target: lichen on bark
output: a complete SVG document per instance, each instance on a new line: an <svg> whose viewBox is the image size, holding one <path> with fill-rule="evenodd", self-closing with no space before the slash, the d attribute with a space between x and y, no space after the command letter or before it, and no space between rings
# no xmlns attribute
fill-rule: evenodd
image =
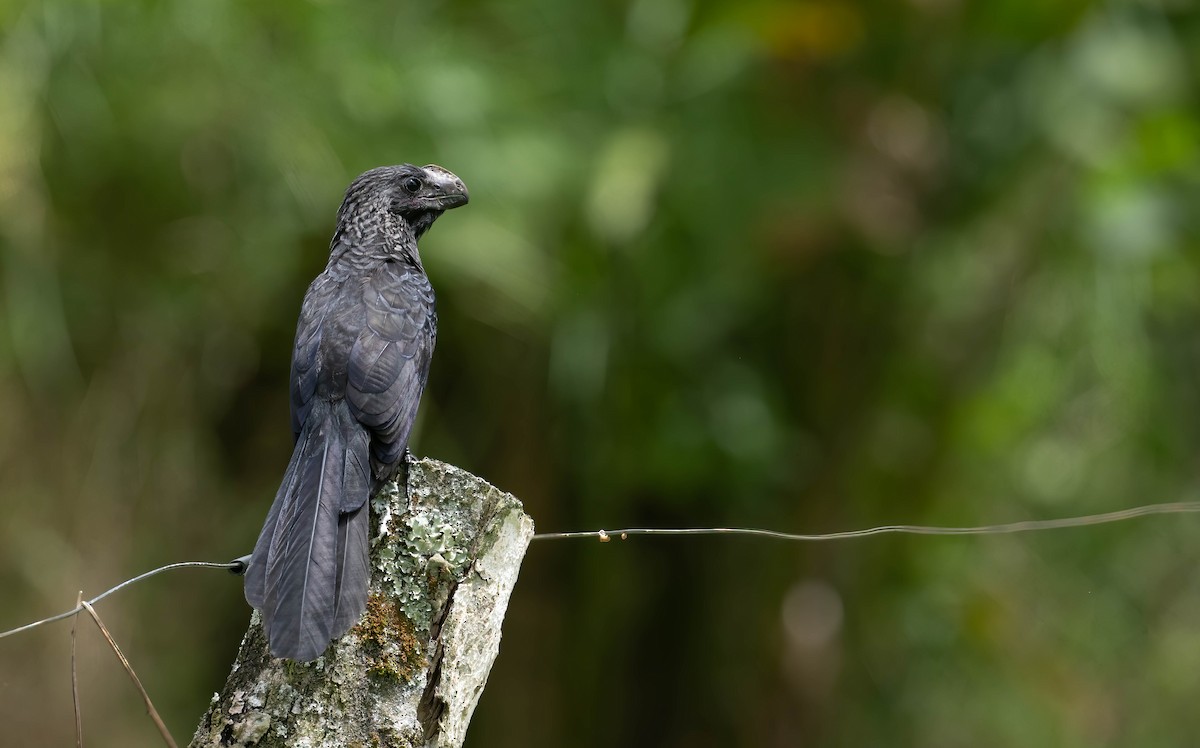
<svg viewBox="0 0 1200 748"><path fill-rule="evenodd" d="M255 611L224 690L215 696L193 739L192 748L256 747L343 748L458 748L499 647L501 622L534 526L518 500L465 471L438 461L409 460L405 487L391 482L373 499L372 580L367 609L359 623L314 662L303 664L271 657Z"/></svg>

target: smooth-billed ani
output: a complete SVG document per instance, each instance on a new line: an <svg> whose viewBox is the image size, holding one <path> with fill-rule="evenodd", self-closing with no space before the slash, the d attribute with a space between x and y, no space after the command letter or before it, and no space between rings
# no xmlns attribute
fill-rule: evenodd
<svg viewBox="0 0 1200 748"><path fill-rule="evenodd" d="M417 240L444 211L468 203L468 192L460 178L438 166L398 165L367 170L349 186L338 214L328 264L306 292L298 323L291 368L290 387L294 451L251 558L244 582L247 601L261 611L272 654L301 661L313 660L357 621L366 604L370 570L368 558L369 497L395 473L402 462L427 375L436 334L435 298L418 253Z"/></svg>

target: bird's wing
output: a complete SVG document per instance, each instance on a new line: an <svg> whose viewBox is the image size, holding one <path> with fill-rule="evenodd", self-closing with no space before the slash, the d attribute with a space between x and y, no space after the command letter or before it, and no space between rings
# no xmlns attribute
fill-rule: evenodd
<svg viewBox="0 0 1200 748"><path fill-rule="evenodd" d="M322 273L314 281L306 292L298 322L293 352L290 380L291 423L294 437L298 438L310 411L317 391L321 371L319 355L326 318L335 312L337 296L342 284L327 273Z"/></svg>
<svg viewBox="0 0 1200 748"><path fill-rule="evenodd" d="M378 268L361 283L365 320L350 353L346 396L352 415L371 432L371 464L373 476L380 481L389 478L402 459L426 381L436 334L436 317L433 291L424 273L418 267L392 262Z"/></svg>

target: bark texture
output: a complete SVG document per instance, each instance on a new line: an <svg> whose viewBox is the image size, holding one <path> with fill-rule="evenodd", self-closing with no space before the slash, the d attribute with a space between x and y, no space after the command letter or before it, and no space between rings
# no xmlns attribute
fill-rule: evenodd
<svg viewBox="0 0 1200 748"><path fill-rule="evenodd" d="M393 481L372 500L371 581L367 609L359 623L315 661L305 664L270 657L259 614L255 611L226 685L214 698L191 743L193 748L222 748L236 746L321 748L458 748L499 648L501 623L526 549L533 534L533 524L516 498L453 466L424 458L408 462L407 491Z"/></svg>

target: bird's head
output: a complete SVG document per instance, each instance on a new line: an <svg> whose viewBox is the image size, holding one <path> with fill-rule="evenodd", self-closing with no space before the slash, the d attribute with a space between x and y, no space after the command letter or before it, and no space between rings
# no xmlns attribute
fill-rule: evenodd
<svg viewBox="0 0 1200 748"><path fill-rule="evenodd" d="M415 237L421 236L444 211L467 204L469 198L467 189L462 180L445 168L432 164L422 167L405 164L375 168L364 173L354 180L348 189L338 216L339 225L351 220L388 226L398 217L411 227Z"/></svg>

